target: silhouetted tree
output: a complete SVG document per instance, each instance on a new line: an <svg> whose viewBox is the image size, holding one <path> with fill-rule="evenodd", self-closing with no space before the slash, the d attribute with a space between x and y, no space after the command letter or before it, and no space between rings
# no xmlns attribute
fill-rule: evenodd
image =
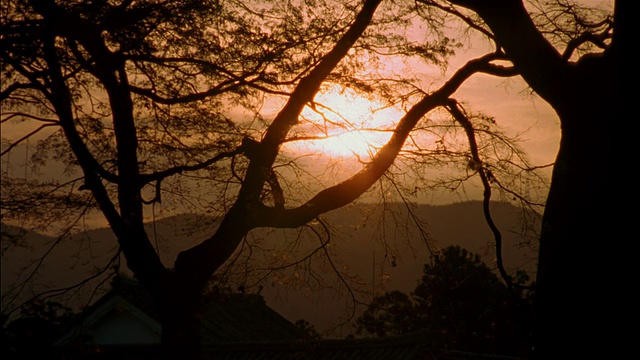
<svg viewBox="0 0 640 360"><path fill-rule="evenodd" d="M616 320L629 310L622 299L629 298L627 283L620 275L628 272L619 270L621 259L602 254L603 239L624 238L625 224L632 224L627 214L619 211L628 191L621 184L624 174L615 164L629 162L629 153L619 148L630 141L624 132L605 130L623 123L631 111L623 93L630 86L628 61L631 57L630 39L632 12L628 1L613 1L613 14L596 9L585 9L570 1L476 0L432 1L419 0L430 9L441 9L447 14L456 14L467 24L483 33L494 42L497 51L503 51L532 90L551 105L559 117L562 136L543 217L537 277L537 312L535 336L536 358L558 358L596 356L610 357L621 349L625 335Z"/></svg>
<svg viewBox="0 0 640 360"><path fill-rule="evenodd" d="M321 336L316 329L315 326L310 323L306 320L302 319L300 319L295 322L295 325L301 329L310 339L319 339L322 337Z"/></svg>
<svg viewBox="0 0 640 360"><path fill-rule="evenodd" d="M423 277L410 296L398 291L388 292L373 299L368 308L358 320L359 329L379 336L403 334L423 330L430 331L441 340L444 347L451 349L505 355L527 355L530 349L529 336L529 305L530 293L520 291L513 292L481 261L479 256L457 246L452 246L443 249L440 253L435 255L432 263L425 263ZM527 278L521 278L517 281L523 281Z"/></svg>
<svg viewBox="0 0 640 360"><path fill-rule="evenodd" d="M416 311L415 306L410 297L405 293L398 291L390 291L374 298L365 311L357 321L359 333L364 329L368 332L377 336L398 335L420 330L420 326L416 319Z"/></svg>
<svg viewBox="0 0 640 360"><path fill-rule="evenodd" d="M366 0L358 7L318 1L295 6L278 2L224 2L200 0L173 2L135 1L84 1L70 2L20 0L3 2L0 48L4 76L0 100L13 110L3 112L3 122L20 118L41 126L4 144L3 157L18 145L50 127L59 130L39 142L34 164L57 160L66 166L67 176L80 169L81 175L66 182L11 178L3 179L3 215L27 214L33 222L57 223L69 218L71 227L91 208L99 209L112 229L128 266L156 302L162 325L162 354L170 359L199 357L199 330L202 293L212 275L229 259L251 230L260 227L291 228L301 227L320 215L354 201L385 175L423 115L440 106L461 110L450 97L469 76L481 71L509 77L515 72L490 63L502 55L493 53L468 63L436 92L417 92L408 79L387 79L372 67L381 54L403 55L442 65L454 46L446 37L434 42L413 42L388 32L390 24L408 26L411 14L391 3L374 19L380 0ZM392 130L392 137L361 170L342 181L316 189L297 179L306 174L295 159L282 149L286 143L305 138L302 112L305 106L322 114L324 108L313 100L322 87L334 84L351 87L390 101L408 101L406 113ZM176 205L207 202L195 208L220 217L209 238L179 254L172 267L164 266L144 226L145 212L166 201ZM480 125L487 140L503 145L515 163L527 163L488 121ZM443 149L437 152L468 161L467 150L460 152ZM456 127L456 119L448 118L442 137ZM323 129L332 121L325 118L320 124L304 121L314 129ZM280 109L274 115L263 118L265 104ZM348 120L341 121L338 127L354 128ZM495 147L488 152L499 154Z"/></svg>
<svg viewBox="0 0 640 360"><path fill-rule="evenodd" d="M0 351L3 359L21 359L38 358L45 359L52 354L52 344L62 332L67 329L73 319L73 313L70 309L58 303L51 301L42 301L36 300L22 306L20 316L11 322L3 323L9 319L3 319L1 334L2 338Z"/></svg>
<svg viewBox="0 0 640 360"><path fill-rule="evenodd" d="M153 297L161 314L166 357L197 357L200 297L212 275L229 259L253 228L297 228L321 215L352 202L385 176L398 157L429 167L456 160L466 178L479 175L485 187L485 211L493 187L526 201L512 187L532 169L515 146L499 134L491 118L473 114L451 97L464 81L477 72L504 77L519 75L558 112L563 133L544 216L538 274L537 348L540 357L572 353L586 342L607 351L612 348L610 340L620 334L610 313L593 310L587 318L576 304L583 301L590 309L626 309L613 300L625 298L627 287L614 282L620 273L610 263L593 267L594 259L602 260L601 241L622 238L615 209L625 190L620 185L621 167L612 166L612 159L628 160L631 152L620 152L618 133L602 130L604 118L621 125L626 106L619 91L622 78L629 11L616 7L613 18L605 16L596 22L565 1L527 8L521 0L384 2L368 0L357 6L324 1L262 2L189 0L180 2L15 0L2 3L0 34L3 124L13 119L30 123L27 133L3 141L2 157L8 157L12 150L50 128L58 130L40 141L30 164L40 165L59 160L65 167L66 182L3 176L2 219L28 214L30 220L50 224L66 220L71 227L90 209L98 209L109 223L128 266ZM403 107L404 115L392 128L381 128L393 135L360 170L339 181L312 187L302 178L306 173L299 159L284 150L287 143L318 136L308 128L325 130L334 121L326 117L315 123L303 115L305 107L324 116L329 112L314 99L322 88L334 85L353 89ZM454 15L493 41L496 50L462 65L441 87L425 90L408 75L394 76L379 72L387 55L444 66L457 44L442 33L442 14ZM180 254L172 267L164 266L144 226L145 215L161 202L166 207L190 204L200 211L215 214L220 219L207 239ZM424 22L436 40L415 41L404 36L412 22ZM498 265L505 280L512 283L501 264L500 233L487 216L496 237ZM418 132L437 134L433 149L419 141ZM343 118L337 126L349 130L357 127ZM446 116L426 117L434 109L443 109ZM469 141L462 146L453 144L461 135ZM585 289L598 289L586 297ZM265 108L277 108L265 116ZM424 160L432 154L439 160Z"/></svg>

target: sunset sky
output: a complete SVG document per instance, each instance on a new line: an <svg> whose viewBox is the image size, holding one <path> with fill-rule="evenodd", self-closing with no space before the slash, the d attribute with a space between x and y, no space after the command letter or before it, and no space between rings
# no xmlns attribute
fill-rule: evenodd
<svg viewBox="0 0 640 360"><path fill-rule="evenodd" d="M333 52L325 39L340 37L330 33L353 15L353 9L344 8L344 18L331 19L330 26L303 33L299 44L290 46L287 31L274 37L276 45L237 36L238 43L260 45L246 53L226 43L220 58L207 48L193 60L182 41L167 41L166 53L119 54L121 71L110 70L114 53L70 50L68 74L44 71L41 83L61 85L31 99L19 85L14 94L21 106L2 113L0 170L8 190L3 222L38 232L53 249L60 250L63 239L71 241L77 257L57 254L59 258L119 271L139 260L142 269L157 259L161 269L183 276L183 268L205 269L198 292L215 281L256 289L271 286L274 293L300 281L318 268L336 278L334 283L317 282L328 289L342 286L340 274L352 272L357 259L364 296L375 295L377 286L399 278L413 280L398 263L412 264L411 273L415 275L438 249L440 239L459 241L465 236L482 250L493 268L501 267L500 246L515 246L532 252L516 259L529 265L538 261L539 223L548 188L528 171L532 166L549 182L561 138L559 117L519 76L505 78L475 73L452 95L467 116L454 117L456 106L437 96L439 107L414 121L402 151L374 158L392 136L395 127L413 106L438 89L469 61L495 51L494 45L476 35L462 36L459 31L469 30L469 24L445 30L461 45L443 67L438 46L450 40L426 41L435 35L412 23L407 36L421 38L414 42L383 40L380 46L343 47L343 63L317 77L326 81L314 83L311 76ZM494 210L508 202L509 223L496 225L506 233L504 244L479 204L462 220L461 202L481 199L487 183L491 186ZM427 212L430 205L452 204L446 219ZM60 52L89 44L71 37L60 41ZM150 257L137 259L126 252L140 241ZM66 85L73 96L62 95L55 109L70 116L57 118L51 103ZM364 60L381 49L403 56L384 54L378 65ZM149 43L163 49L164 28L158 34L148 35ZM12 243L18 254L13 260L23 261L34 252ZM500 131L524 150L528 161L521 160ZM60 129L66 119L66 134L47 143L38 143ZM613 0L582 0L587 5L613 7ZM94 252L121 260L116 264L103 259L93 262ZM225 29L215 35L227 42L237 33ZM30 158L39 149L52 156L44 161ZM385 27L373 21L371 33L380 37ZM281 24L296 24L286 16L297 11L285 8ZM353 255L352 263L332 263L343 254ZM272 48L288 56L272 62ZM391 34L407 23L394 18ZM84 143L70 151L68 138ZM262 35L265 23L257 23L255 34ZM300 53L301 61L287 52L291 47ZM13 149L11 143L35 133ZM197 44L208 43L207 35L200 34ZM246 66L255 54L260 65ZM188 25L175 21L178 33ZM471 155L475 139L481 151ZM317 310L306 303L298 302L307 311ZM47 57L44 67L58 64ZM223 23L232 21L212 11ZM56 48L58 39L51 37L50 47ZM73 166L69 173L60 158ZM301 287L311 295L318 289ZM81 159L86 178L76 160ZM382 100L385 89L392 95ZM92 40L103 37L101 29ZM128 43L135 30L125 36ZM243 16L257 15L248 10Z"/></svg>
<svg viewBox="0 0 640 360"><path fill-rule="evenodd" d="M453 97L464 103L467 109L480 112L494 118L498 125L510 135L518 138L532 165L541 166L550 164L554 161L560 136L558 118L550 106L536 95L531 93L522 79L518 77L503 79L477 73L465 82ZM320 117L308 108L301 115L319 124L317 129L307 128L306 136L322 136L323 131L332 138L315 141L296 141L285 144L283 150L295 153L316 152L323 153L346 166L345 175L350 174L360 166L355 155L366 161L373 152L371 146L380 147L390 137L390 133L379 130L391 128L403 114L402 108L386 108L379 102L368 100L356 93L335 88L329 88L317 95L316 102L332 107L339 115L331 115L336 122L347 120L354 124L354 128L322 127ZM477 38L470 38L451 60L445 73L434 67L418 64L410 69L419 80L423 91L434 90L467 61L492 51L491 45ZM20 146L2 158L1 168L4 173L10 169L14 172L29 174L30 170L23 168L22 163L35 146L37 140L51 132L44 130L28 142L29 150L25 154L25 146ZM9 121L2 123L2 138L16 139L36 129L42 123L34 122ZM451 198L414 199L420 201L443 203L464 199L455 196ZM279 109L277 101L264 110L267 118L275 116ZM612 1L596 0L586 0L582 2L591 5L603 4L611 6ZM43 173L31 176L46 176L48 172L60 172L60 167L46 167ZM376 131L356 130L360 126L377 129ZM389 68L397 70L394 64L388 63ZM550 167L543 171L550 174ZM421 29L415 29L419 35Z"/></svg>

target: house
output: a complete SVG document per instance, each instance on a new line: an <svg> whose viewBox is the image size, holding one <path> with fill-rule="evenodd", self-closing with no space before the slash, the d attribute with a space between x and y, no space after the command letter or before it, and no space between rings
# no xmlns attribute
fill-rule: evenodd
<svg viewBox="0 0 640 360"><path fill-rule="evenodd" d="M421 332L400 336L381 338L312 339L301 329L267 306L261 296L253 294L230 294L211 302L205 309L202 324L202 342L204 359L221 360L334 360L364 359L369 360L472 360L516 360L512 358L489 355L474 354L452 351L442 351L434 334ZM149 296L136 281L119 277L114 280L112 290L85 311L75 325L55 343L55 359L83 359L154 360L159 358L161 327Z"/></svg>
<svg viewBox="0 0 640 360"><path fill-rule="evenodd" d="M161 340L161 326L151 298L136 280L116 276L113 281L111 290L83 312L72 327L54 343L54 347L63 359L84 359L88 358L113 359L154 359ZM228 294L217 298L206 306L202 320L201 333L203 346L252 341L266 342L281 341L294 341L308 338L307 333L267 306L262 297L256 294Z"/></svg>

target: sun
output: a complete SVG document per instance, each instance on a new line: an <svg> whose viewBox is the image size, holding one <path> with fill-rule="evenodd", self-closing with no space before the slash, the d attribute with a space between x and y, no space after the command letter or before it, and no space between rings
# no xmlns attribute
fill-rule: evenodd
<svg viewBox="0 0 640 360"><path fill-rule="evenodd" d="M393 129L403 114L399 108L384 105L380 102L361 95L351 89L343 89L335 85L319 93L315 98L315 106L305 108L301 115L301 122L300 129L294 137L294 141L289 142L286 147L294 152L319 153L329 157L354 158L364 161L371 159L375 154L392 136Z"/></svg>

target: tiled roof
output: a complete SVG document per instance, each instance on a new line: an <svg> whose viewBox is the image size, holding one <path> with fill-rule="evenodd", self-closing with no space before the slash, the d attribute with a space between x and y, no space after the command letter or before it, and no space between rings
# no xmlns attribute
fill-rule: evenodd
<svg viewBox="0 0 640 360"><path fill-rule="evenodd" d="M360 359L375 360L386 360L390 359L405 360L418 360L437 359L431 352L434 346L424 334L419 333L405 336L383 338L319 340L291 342L247 343L221 344L205 350L205 359L226 360L341 360L356 360Z"/></svg>
<svg viewBox="0 0 640 360"><path fill-rule="evenodd" d="M202 341L204 345L231 342L280 341L306 339L307 335L304 331L267 306L261 296L253 294L233 294L222 297L206 306L202 323Z"/></svg>
<svg viewBox="0 0 640 360"><path fill-rule="evenodd" d="M438 337L428 332L417 332L410 334L383 338L316 340L280 342L242 342L219 344L205 349L205 359L218 360L390 360L517 360L513 358L494 355L442 350L439 345Z"/></svg>

